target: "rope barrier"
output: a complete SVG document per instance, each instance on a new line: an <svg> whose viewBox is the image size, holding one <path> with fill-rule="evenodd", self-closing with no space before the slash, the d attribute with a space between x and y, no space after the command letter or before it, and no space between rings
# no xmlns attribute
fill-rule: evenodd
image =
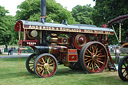
<svg viewBox="0 0 128 85"><path fill-rule="evenodd" d="M19 76L21 72L24 78L26 75L22 72L21 61L21 54L20 56L21 52L20 48L19 47L18 58L18 74Z"/></svg>

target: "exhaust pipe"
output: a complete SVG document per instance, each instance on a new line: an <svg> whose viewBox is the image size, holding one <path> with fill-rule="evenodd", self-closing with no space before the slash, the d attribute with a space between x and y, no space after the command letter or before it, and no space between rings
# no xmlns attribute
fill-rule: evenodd
<svg viewBox="0 0 128 85"><path fill-rule="evenodd" d="M41 11L40 20L42 23L46 22L46 0L41 0Z"/></svg>
<svg viewBox="0 0 128 85"><path fill-rule="evenodd" d="M46 0L41 0L41 9L40 22L42 22L44 24L46 21ZM42 38L43 38L42 41L42 45L47 46L48 45L45 38L46 36L46 32L44 31L42 31L42 35L43 33Z"/></svg>

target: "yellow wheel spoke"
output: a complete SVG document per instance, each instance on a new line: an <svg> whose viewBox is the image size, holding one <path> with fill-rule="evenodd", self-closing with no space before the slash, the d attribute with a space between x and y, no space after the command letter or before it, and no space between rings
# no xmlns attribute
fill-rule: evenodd
<svg viewBox="0 0 128 85"><path fill-rule="evenodd" d="M42 64L44 63L40 60L37 61Z"/></svg>
<svg viewBox="0 0 128 85"><path fill-rule="evenodd" d="M93 55L95 51L93 46L92 45Z"/></svg>
<svg viewBox="0 0 128 85"><path fill-rule="evenodd" d="M47 76L47 69L45 69L45 73Z"/></svg>
<svg viewBox="0 0 128 85"><path fill-rule="evenodd" d="M99 60L104 60L101 58L96 58Z"/></svg>
<svg viewBox="0 0 128 85"><path fill-rule="evenodd" d="M51 58L48 58L47 61L47 63L49 63L49 59Z"/></svg>
<svg viewBox="0 0 128 85"><path fill-rule="evenodd" d="M51 66L56 64L54 63L52 63L48 65L50 65Z"/></svg>
<svg viewBox="0 0 128 85"><path fill-rule="evenodd" d="M92 56L86 55L84 56L86 57L90 57Z"/></svg>
<svg viewBox="0 0 128 85"><path fill-rule="evenodd" d="M36 61L32 59L28 62L33 62Z"/></svg>
<svg viewBox="0 0 128 85"><path fill-rule="evenodd" d="M96 67L100 70L99 66L95 63Z"/></svg>
<svg viewBox="0 0 128 85"><path fill-rule="evenodd" d="M33 65L29 65L29 67L35 66Z"/></svg>
<svg viewBox="0 0 128 85"><path fill-rule="evenodd" d="M96 64L94 60L94 71L95 69L95 64Z"/></svg>
<svg viewBox="0 0 128 85"><path fill-rule="evenodd" d="M44 73L44 69L42 73L43 75Z"/></svg>
<svg viewBox="0 0 128 85"><path fill-rule="evenodd" d="M44 68L44 65L38 64L36 65L39 66L43 66Z"/></svg>
<svg viewBox="0 0 128 85"><path fill-rule="evenodd" d="M29 68L32 69L34 69L34 67Z"/></svg>
<svg viewBox="0 0 128 85"><path fill-rule="evenodd" d="M92 59L89 60L85 62L86 63L92 60Z"/></svg>
<svg viewBox="0 0 128 85"><path fill-rule="evenodd" d="M99 63L104 64L104 62L97 60Z"/></svg>
<svg viewBox="0 0 128 85"><path fill-rule="evenodd" d="M91 62L90 66L91 66L93 62Z"/></svg>
<svg viewBox="0 0 128 85"><path fill-rule="evenodd" d="M98 49L97 47L95 55L97 55L98 51Z"/></svg>
<svg viewBox="0 0 128 85"><path fill-rule="evenodd" d="M101 55L101 53L100 53L95 56L97 56Z"/></svg>
<svg viewBox="0 0 128 85"><path fill-rule="evenodd" d="M87 66L88 68L90 64L90 61Z"/></svg>
<svg viewBox="0 0 128 85"><path fill-rule="evenodd" d="M32 58L29 62L32 61L30 62L34 62L34 60Z"/></svg>
<svg viewBox="0 0 128 85"><path fill-rule="evenodd" d="M39 73L45 69L43 68L41 68L39 72Z"/></svg>
<svg viewBox="0 0 128 85"><path fill-rule="evenodd" d="M87 53L88 56L90 54L86 51L84 52Z"/></svg>
<svg viewBox="0 0 128 85"><path fill-rule="evenodd" d="M54 60L50 59L49 62L50 63Z"/></svg>
<svg viewBox="0 0 128 85"><path fill-rule="evenodd" d="M42 67L38 67L38 70L42 70Z"/></svg>
<svg viewBox="0 0 128 85"><path fill-rule="evenodd" d="M94 67L93 62L92 60L92 69L94 72Z"/></svg>
<svg viewBox="0 0 128 85"><path fill-rule="evenodd" d="M41 58L43 62L44 64L45 62L43 58Z"/></svg>
<svg viewBox="0 0 128 85"><path fill-rule="evenodd" d="M87 50L92 56L92 53L87 49Z"/></svg>
<svg viewBox="0 0 128 85"><path fill-rule="evenodd" d="M50 74L50 72L51 71L47 70L48 74Z"/></svg>
<svg viewBox="0 0 128 85"><path fill-rule="evenodd" d="M31 64L35 64L33 63L28 63Z"/></svg>
<svg viewBox="0 0 128 85"><path fill-rule="evenodd" d="M91 51L91 47L90 45L90 49Z"/></svg>
<svg viewBox="0 0 128 85"><path fill-rule="evenodd" d="M86 60L88 60L88 58L83 59Z"/></svg>
<svg viewBox="0 0 128 85"><path fill-rule="evenodd" d="M98 51L99 52L100 52L104 49L103 48Z"/></svg>
<svg viewBox="0 0 128 85"><path fill-rule="evenodd" d="M93 62L90 63L89 61L87 67L87 68L91 69L89 68L91 67Z"/></svg>
<svg viewBox="0 0 128 85"><path fill-rule="evenodd" d="M52 70L50 66L49 69L51 71L55 70L53 68Z"/></svg>
<svg viewBox="0 0 128 85"><path fill-rule="evenodd" d="M95 56L97 53L97 47L95 45L94 50L95 48Z"/></svg>
<svg viewBox="0 0 128 85"><path fill-rule="evenodd" d="M97 56L100 57L105 57L105 55L100 55L102 56Z"/></svg>

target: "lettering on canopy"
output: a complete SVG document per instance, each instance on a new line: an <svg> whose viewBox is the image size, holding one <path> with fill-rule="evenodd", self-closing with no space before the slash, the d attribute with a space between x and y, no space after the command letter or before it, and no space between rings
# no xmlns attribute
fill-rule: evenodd
<svg viewBox="0 0 128 85"><path fill-rule="evenodd" d="M102 34L113 34L115 33L110 31L106 31L92 30L82 29L68 28L57 27L43 26L38 26L28 25L24 25L23 28L26 29L31 29L42 30L53 31L57 31L70 32L74 32L85 33L89 33Z"/></svg>

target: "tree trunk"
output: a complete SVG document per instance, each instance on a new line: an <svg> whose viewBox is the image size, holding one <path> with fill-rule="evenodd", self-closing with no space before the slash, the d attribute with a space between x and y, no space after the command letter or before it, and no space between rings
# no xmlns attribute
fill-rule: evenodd
<svg viewBox="0 0 128 85"><path fill-rule="evenodd" d="M5 49L8 49L8 45L5 45Z"/></svg>

